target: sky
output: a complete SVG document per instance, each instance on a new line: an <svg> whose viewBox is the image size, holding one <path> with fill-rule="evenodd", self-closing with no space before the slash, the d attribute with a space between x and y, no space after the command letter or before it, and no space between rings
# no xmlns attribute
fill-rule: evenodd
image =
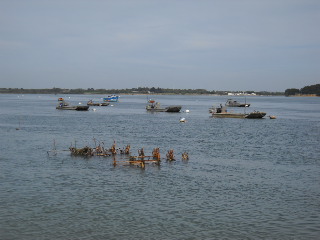
<svg viewBox="0 0 320 240"><path fill-rule="evenodd" d="M0 0L0 88L71 88L120 89L142 87L153 87L183 89L194 89L242 91L284 91L289 88L297 88L320 83L320 0L315 0Z"/></svg>

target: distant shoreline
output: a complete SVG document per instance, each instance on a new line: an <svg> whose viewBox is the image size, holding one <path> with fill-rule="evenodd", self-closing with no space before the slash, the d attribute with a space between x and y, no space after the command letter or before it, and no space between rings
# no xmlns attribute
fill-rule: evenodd
<svg viewBox="0 0 320 240"><path fill-rule="evenodd" d="M245 97L264 96L285 96L285 94L258 94L254 95L248 94L235 95L219 94L214 94L204 93L206 94L198 93L118 93L115 95L139 95L143 96L154 95L188 95L193 96L191 95L204 96L226 96L231 98L236 97ZM19 94L17 95L26 94L32 94L51 95L110 95L110 93L53 93L33 92L6 92L0 91L0 94ZM295 95L289 95L285 97L320 97L320 96L319 96L315 94L299 94Z"/></svg>
<svg viewBox="0 0 320 240"><path fill-rule="evenodd" d="M141 95L142 96L146 96L151 95L149 96L156 95L176 95L203 96L225 96L230 98L237 97L253 97L258 96L256 97L263 96L286 96L283 94L279 94L275 95L271 94L263 94L249 95L251 94L243 95L237 95L217 94L208 94L190 93L186 93L182 94L176 93L117 93L119 94L114 94L119 96L124 95L128 95L137 96ZM20 95L24 94L27 95L31 94L50 95L111 95L108 93L109 94L101 93L56 93L58 94L52 93L36 93L20 92L14 93L16 92L9 92L11 93L5 92L0 92L0 94L11 94L9 95L16 94ZM296 96L293 95L288 97L317 97L316 95L314 96Z"/></svg>
<svg viewBox="0 0 320 240"><path fill-rule="evenodd" d="M172 93L148 93L150 94L144 93L120 93L116 95L126 95L137 96L141 95L142 96L146 96L151 95L149 96L156 95L180 95L199 96L225 96L230 98L239 97L257 97L268 96L273 97L277 96L294 97L320 97L315 94L296 95L292 95L286 96L284 94L282 95L263 94L263 95L236 95L216 94L206 94L188 93L184 94ZM9 95L16 94L20 95L23 94L30 94L53 95L108 95L110 94L98 93L60 93L56 94L52 93L8 93L0 92L0 94L4 95L5 94L11 94Z"/></svg>
<svg viewBox="0 0 320 240"><path fill-rule="evenodd" d="M287 97L320 97L320 96L318 96L315 94L297 94L295 95L290 95Z"/></svg>
<svg viewBox="0 0 320 240"><path fill-rule="evenodd" d="M286 94L283 92L272 92L262 91L258 92L254 91L209 91L205 89L175 89L153 88L143 88L121 89L95 89L91 88L85 89L66 89L62 88L40 89L35 89L13 88L0 88L0 94L43 94L66 95L71 94L86 95L191 95L224 96L232 97L253 96L283 96Z"/></svg>

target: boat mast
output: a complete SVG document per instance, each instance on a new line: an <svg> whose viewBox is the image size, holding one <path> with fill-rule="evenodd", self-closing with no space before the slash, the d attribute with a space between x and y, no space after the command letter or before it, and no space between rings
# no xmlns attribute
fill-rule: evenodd
<svg viewBox="0 0 320 240"><path fill-rule="evenodd" d="M245 109L244 113L246 114L246 106L247 108L246 99L246 95L245 97Z"/></svg>

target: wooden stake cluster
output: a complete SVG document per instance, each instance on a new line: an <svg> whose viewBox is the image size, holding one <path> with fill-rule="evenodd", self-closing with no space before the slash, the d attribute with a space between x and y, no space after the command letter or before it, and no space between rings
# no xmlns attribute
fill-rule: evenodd
<svg viewBox="0 0 320 240"><path fill-rule="evenodd" d="M102 147L100 144L94 148L89 147L87 146L83 148L70 147L69 149L72 155L79 156L109 156L119 154L130 154L130 145L128 145L124 148L126 149L117 149L116 147L116 143L114 142L110 149L105 149L103 145ZM95 144L96 146L96 141Z"/></svg>
<svg viewBox="0 0 320 240"><path fill-rule="evenodd" d="M189 160L189 157L187 152L183 152L185 153L182 153L182 160Z"/></svg>
<svg viewBox="0 0 320 240"><path fill-rule="evenodd" d="M111 155L108 150L107 150L102 146L100 146L100 144L94 149L96 154L96 155L101 156L109 156Z"/></svg>
<svg viewBox="0 0 320 240"><path fill-rule="evenodd" d="M146 164L149 163L154 163L158 165L160 164L160 152L159 148L155 148L153 151L153 155L151 156L146 156L144 153L144 149L142 148L140 149L138 149L138 156L130 156L128 161L118 161L114 158L113 164L115 166L120 163L124 164L135 165L142 168L143 169L145 169Z"/></svg>
<svg viewBox="0 0 320 240"><path fill-rule="evenodd" d="M116 142L114 141L113 145L108 149L104 148L104 144L102 141L102 146L99 142L98 146L94 138L95 147L93 148L86 146L82 148L70 147L69 149L72 155L77 156L91 157L92 156L104 156L108 157L113 156L113 165L116 166L120 164L123 165L134 165L142 168L143 169L145 168L146 164L151 163L158 165L160 165L161 160L160 149L158 148L154 148L151 156L145 155L144 148L138 149L138 156L131 156L130 153L131 146L129 145L122 149L116 147ZM175 150L171 149L166 153L166 159L169 161L175 161L174 151ZM186 152L182 153L182 160L188 160L189 158L188 154L189 153ZM118 161L117 154L124 155Z"/></svg>
<svg viewBox="0 0 320 240"><path fill-rule="evenodd" d="M69 148L71 152L72 155L90 156L93 156L94 154L94 149L87 146L83 148L79 148L71 147Z"/></svg>

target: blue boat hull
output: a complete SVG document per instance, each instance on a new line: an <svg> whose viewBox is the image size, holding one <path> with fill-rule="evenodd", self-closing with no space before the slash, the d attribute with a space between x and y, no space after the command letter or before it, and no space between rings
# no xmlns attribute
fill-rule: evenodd
<svg viewBox="0 0 320 240"><path fill-rule="evenodd" d="M103 98L104 101L107 102L118 102L118 100L119 96L108 96L107 98Z"/></svg>

